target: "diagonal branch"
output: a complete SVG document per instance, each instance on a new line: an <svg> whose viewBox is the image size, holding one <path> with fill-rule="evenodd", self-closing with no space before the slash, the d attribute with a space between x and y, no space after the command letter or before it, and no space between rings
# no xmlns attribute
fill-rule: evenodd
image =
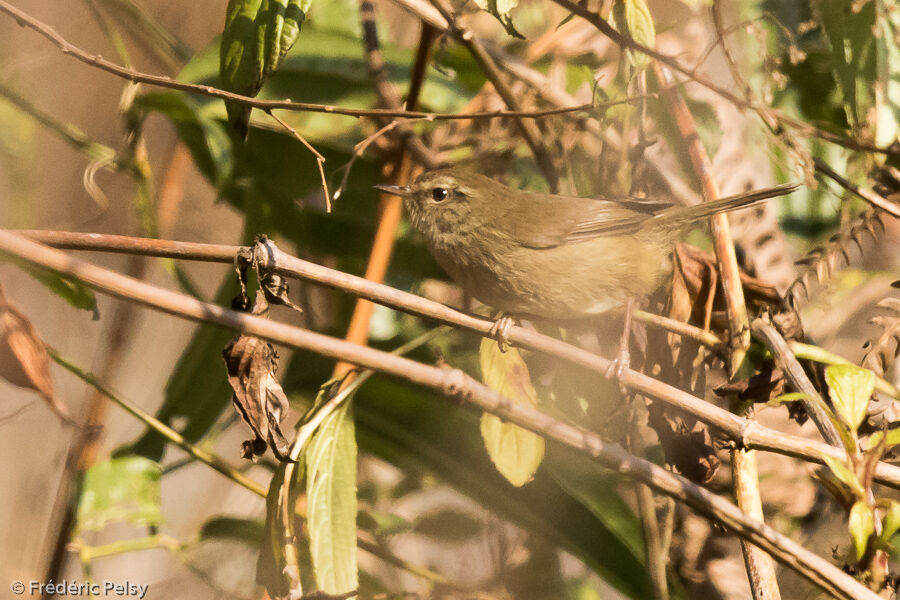
<svg viewBox="0 0 900 600"><path fill-rule="evenodd" d="M824 465L823 455L844 458L844 451L826 444L774 430L720 408L688 393L638 372L629 369L621 380L625 387L663 402L714 427L735 443L746 448L773 452ZM270 242L266 242L266 267L283 276L301 279L347 292L391 308L471 331L486 337L492 336L493 321L467 314L431 300L285 254ZM233 264L236 256L250 255L251 248L98 234L51 231L19 231L20 235L35 239L58 248L140 254L181 259ZM610 369L610 360L562 341L519 326L509 328L507 339L513 345L542 353L603 375ZM900 490L900 467L881 462L875 470L875 481Z"/></svg>

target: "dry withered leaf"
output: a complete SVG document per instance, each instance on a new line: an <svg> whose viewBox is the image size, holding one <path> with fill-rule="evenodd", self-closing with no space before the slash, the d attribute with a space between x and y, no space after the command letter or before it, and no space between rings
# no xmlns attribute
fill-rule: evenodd
<svg viewBox="0 0 900 600"><path fill-rule="evenodd" d="M669 413L657 403L650 403L648 424L656 431L664 451L666 462L676 471L692 481L702 484L707 483L713 479L721 463L717 455L707 426L701 422Z"/></svg>
<svg viewBox="0 0 900 600"><path fill-rule="evenodd" d="M38 392L56 414L66 422L73 422L66 408L54 393L50 369L50 359L45 346L36 330L27 318L9 303L0 286L0 376L18 386L32 389Z"/></svg>
<svg viewBox="0 0 900 600"><path fill-rule="evenodd" d="M785 393L785 382L783 372L771 364L766 364L760 372L746 379L726 383L717 387L713 391L719 396L726 396L730 394L737 394L739 402L768 403Z"/></svg>
<svg viewBox="0 0 900 600"><path fill-rule="evenodd" d="M237 411L255 434L255 438L244 442L242 446L244 458L254 458L264 453L267 447L271 447L274 455L283 462L291 462L289 455L289 445L281 431L280 424L288 410L289 402L275 375L277 368L277 355L271 344L255 336L241 335L230 342L223 351L228 380L234 391L233 400Z"/></svg>

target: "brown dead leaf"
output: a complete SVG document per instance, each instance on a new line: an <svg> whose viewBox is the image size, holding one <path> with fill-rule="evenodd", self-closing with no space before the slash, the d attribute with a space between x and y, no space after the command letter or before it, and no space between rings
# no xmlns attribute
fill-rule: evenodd
<svg viewBox="0 0 900 600"><path fill-rule="evenodd" d="M783 372L770 363L765 365L760 372L746 379L726 383L717 387L712 391L721 397L736 394L740 402L767 403L775 399L785 393L785 382Z"/></svg>
<svg viewBox="0 0 900 600"><path fill-rule="evenodd" d="M254 458L264 453L267 447L271 447L274 455L283 462L292 462L289 457L289 445L281 431L280 424L288 410L289 402L275 375L277 367L275 350L271 344L255 336L241 335L230 342L223 351L229 382L234 391L233 400L237 411L255 434L255 438L243 442L243 458Z"/></svg>
<svg viewBox="0 0 900 600"><path fill-rule="evenodd" d="M50 359L45 346L36 330L25 316L9 303L0 286L0 376L18 386L32 389L38 392L56 414L66 422L73 422L66 408L54 393L50 369Z"/></svg>
<svg viewBox="0 0 900 600"><path fill-rule="evenodd" d="M648 425L656 431L665 455L666 462L677 472L694 482L704 484L712 480L716 474L721 463L717 455L707 426L701 422L679 415L670 414L658 403L649 404Z"/></svg>

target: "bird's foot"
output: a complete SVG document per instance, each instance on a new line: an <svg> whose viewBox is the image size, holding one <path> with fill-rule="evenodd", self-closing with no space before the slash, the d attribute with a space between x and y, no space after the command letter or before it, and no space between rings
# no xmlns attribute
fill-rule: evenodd
<svg viewBox="0 0 900 600"><path fill-rule="evenodd" d="M501 352L505 352L508 339L509 329L515 325L515 319L506 315L503 315L495 321L489 332L490 337L496 341Z"/></svg>
<svg viewBox="0 0 900 600"><path fill-rule="evenodd" d="M630 368L630 350L626 347L622 347L617 356L610 364L605 374L605 377L619 381L623 378L625 374Z"/></svg>

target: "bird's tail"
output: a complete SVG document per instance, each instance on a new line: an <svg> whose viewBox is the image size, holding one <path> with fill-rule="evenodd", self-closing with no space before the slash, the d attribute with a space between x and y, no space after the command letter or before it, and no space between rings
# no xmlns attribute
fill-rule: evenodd
<svg viewBox="0 0 900 600"><path fill-rule="evenodd" d="M726 212L746 207L768 199L788 194L799 188L801 184L784 184L778 186L736 195L709 202L704 202L696 205L675 207L662 211L653 217L652 222L657 225L678 225L699 220L722 212Z"/></svg>

